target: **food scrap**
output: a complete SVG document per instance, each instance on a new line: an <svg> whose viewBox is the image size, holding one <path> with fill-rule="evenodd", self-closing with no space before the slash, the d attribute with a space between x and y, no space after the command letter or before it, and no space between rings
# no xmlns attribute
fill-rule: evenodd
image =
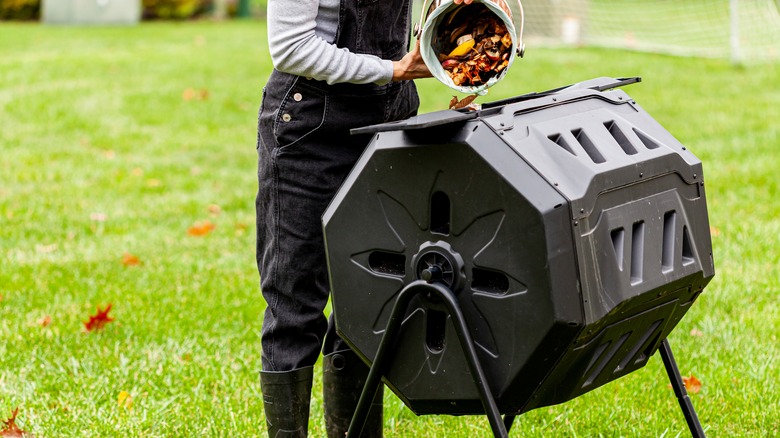
<svg viewBox="0 0 780 438"><path fill-rule="evenodd" d="M438 27L436 39L433 45L439 53L439 61L456 86L474 86L483 84L508 67L512 42L512 38L506 26L499 17L483 4L475 3L470 5L462 5L444 17Z"/></svg>

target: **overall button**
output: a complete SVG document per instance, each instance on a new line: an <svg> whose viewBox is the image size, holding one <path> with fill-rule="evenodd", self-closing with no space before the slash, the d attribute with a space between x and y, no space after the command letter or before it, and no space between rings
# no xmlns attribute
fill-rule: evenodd
<svg viewBox="0 0 780 438"><path fill-rule="evenodd" d="M302 94L300 93L296 93L293 95L293 99L298 102L300 102L302 99Z"/></svg>
<svg viewBox="0 0 780 438"><path fill-rule="evenodd" d="M282 119L284 122L288 122L292 119L291 118L290 114L286 113L282 115Z"/></svg>

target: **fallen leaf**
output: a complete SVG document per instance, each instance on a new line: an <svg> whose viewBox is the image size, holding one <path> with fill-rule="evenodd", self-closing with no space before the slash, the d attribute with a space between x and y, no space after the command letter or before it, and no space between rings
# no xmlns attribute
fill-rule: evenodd
<svg viewBox="0 0 780 438"><path fill-rule="evenodd" d="M715 237L720 235L721 233L719 229L713 226L710 226L710 231L712 236Z"/></svg>
<svg viewBox="0 0 780 438"><path fill-rule="evenodd" d="M45 315L44 317L40 318L37 322L37 324L44 328L50 325L52 321L51 316L49 315Z"/></svg>
<svg viewBox="0 0 780 438"><path fill-rule="evenodd" d="M212 204L208 206L208 212L213 215L219 215L221 212L221 208L218 206L220 205Z"/></svg>
<svg viewBox="0 0 780 438"><path fill-rule="evenodd" d="M209 96L208 90L204 89L198 89L188 88L183 91L182 95L182 99L186 101L199 100L207 100Z"/></svg>
<svg viewBox="0 0 780 438"><path fill-rule="evenodd" d="M137 266L141 264L141 263L140 259L136 256L132 254L128 253L124 253L121 261L124 266Z"/></svg>
<svg viewBox="0 0 780 438"><path fill-rule="evenodd" d="M702 337L704 334L703 332L695 328L691 330L690 335L698 337Z"/></svg>
<svg viewBox="0 0 780 438"><path fill-rule="evenodd" d="M701 383L698 378L697 378L692 374L688 377L683 376L682 379L684 383L686 390L690 393L697 394L701 389Z"/></svg>
<svg viewBox="0 0 780 438"><path fill-rule="evenodd" d="M187 234L191 236L195 236L197 237L204 236L210 233L216 227L213 223L208 220L197 222L192 226L188 229Z"/></svg>
<svg viewBox="0 0 780 438"><path fill-rule="evenodd" d="M117 403L119 407L127 410L131 410L133 405L133 400L132 395L125 391L120 391L117 399Z"/></svg>
<svg viewBox="0 0 780 438"><path fill-rule="evenodd" d="M114 321L114 318L108 317L108 312L111 310L112 304L108 304L104 310L101 310L100 307L97 307L97 314L93 316L90 316L89 320L84 323L86 331L89 332L102 329L107 323Z"/></svg>
<svg viewBox="0 0 780 438"><path fill-rule="evenodd" d="M28 432L24 431L17 426L15 422L19 410L18 406L14 411L13 410L9 419L3 421L4 426L2 430L0 430L0 437L6 438L17 437L23 437L28 436Z"/></svg>

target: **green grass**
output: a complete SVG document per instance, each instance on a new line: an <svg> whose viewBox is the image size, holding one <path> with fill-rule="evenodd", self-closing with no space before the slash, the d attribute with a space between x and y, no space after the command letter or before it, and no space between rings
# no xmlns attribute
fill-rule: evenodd
<svg viewBox="0 0 780 438"><path fill-rule="evenodd" d="M263 84L271 69L262 21L221 23L157 23L128 28L72 28L0 23L0 389L0 420L19 406L18 424L36 436L257 436L264 429L258 374L260 360L259 331L263 308L254 261L255 119ZM777 163L780 158L780 69L768 65L736 70L726 62L590 49L529 49L484 101L552 88L597 76L641 75L645 82L625 88L646 110L704 161L717 276L670 337L682 373L698 376L704 387L691 398L710 436L780 436L780 305L780 210ZM657 356L646 368L567 403L526 413L517 419L512 436L685 436L687 429ZM390 392L386 396L386 436L460 437L489 435L484 417L413 416ZM432 80L419 81L424 112L445 108L452 93ZM109 302L116 320L99 333L83 333L83 320ZM323 436L321 397L312 402L311 435ZM204 237L187 236L187 228L204 219L215 223L215 231ZM206 100L183 100L187 88L209 91ZM132 394L132 409L121 408L116 400L121 390ZM120 263L124 252L138 256L143 265L127 267ZM52 321L46 328L37 322L48 314Z"/></svg>

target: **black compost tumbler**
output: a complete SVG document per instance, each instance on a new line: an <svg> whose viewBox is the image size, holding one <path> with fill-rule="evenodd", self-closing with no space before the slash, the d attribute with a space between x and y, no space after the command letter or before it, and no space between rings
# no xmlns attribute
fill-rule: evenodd
<svg viewBox="0 0 780 438"><path fill-rule="evenodd" d="M382 380L415 414L487 414L495 436L506 436L515 416L532 409L565 402L644 366L655 352L659 350L692 436L704 435L681 379L666 338L715 274L701 162L620 88L640 78L598 78L547 92L534 93L483 105L480 110L447 110L417 116L407 120L357 129L355 133L372 133L374 138L322 217L336 324L340 335L372 369L348 436L359 436L368 403Z"/></svg>

